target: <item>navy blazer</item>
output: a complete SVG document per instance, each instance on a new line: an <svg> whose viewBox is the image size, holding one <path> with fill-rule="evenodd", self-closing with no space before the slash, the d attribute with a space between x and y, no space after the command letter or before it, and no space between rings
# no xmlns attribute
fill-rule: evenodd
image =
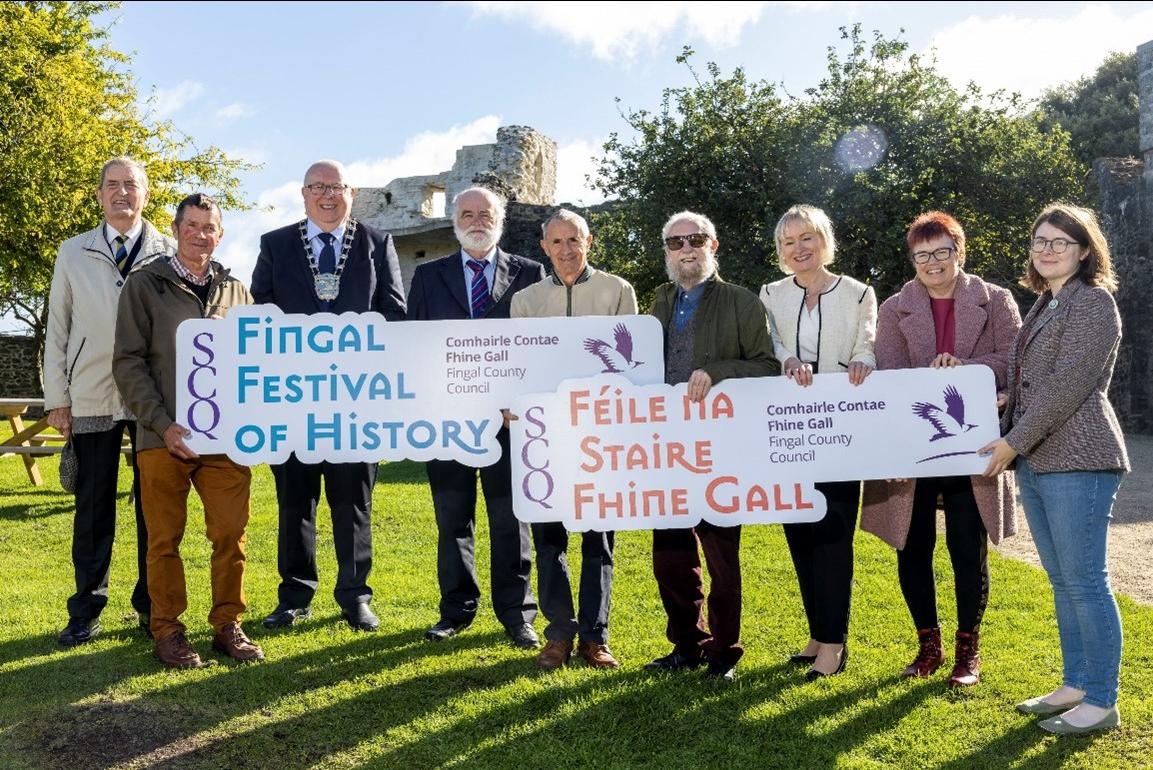
<svg viewBox="0 0 1153 770"><path fill-rule="evenodd" d="M467 319L471 317L470 299L466 293L461 255L460 251L417 266L408 295L408 320L436 320ZM545 267L537 261L505 252L498 248L495 255L494 275L490 293L493 303L483 318L510 318L511 297L517 292L545 278Z"/></svg>
<svg viewBox="0 0 1153 770"><path fill-rule="evenodd" d="M406 320L406 308L398 257L390 234L359 222L341 277L339 294L327 313L376 311L390 321ZM312 272L299 232L298 223L263 234L260 241L260 253L252 277L251 292L256 302L276 304L283 312L311 314L324 311L323 302L316 297Z"/></svg>

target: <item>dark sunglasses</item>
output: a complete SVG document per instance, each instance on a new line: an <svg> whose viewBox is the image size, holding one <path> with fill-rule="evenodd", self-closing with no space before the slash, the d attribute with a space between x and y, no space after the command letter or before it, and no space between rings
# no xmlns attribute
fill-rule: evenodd
<svg viewBox="0 0 1153 770"><path fill-rule="evenodd" d="M671 251L677 251L682 249L686 240L691 248L700 248L706 245L710 241L710 236L704 233L694 233L689 235L679 236L671 236L664 239L664 245Z"/></svg>

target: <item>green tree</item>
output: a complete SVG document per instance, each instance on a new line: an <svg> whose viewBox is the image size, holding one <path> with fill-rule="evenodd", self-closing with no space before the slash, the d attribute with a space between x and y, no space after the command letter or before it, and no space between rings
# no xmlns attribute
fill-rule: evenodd
<svg viewBox="0 0 1153 770"><path fill-rule="evenodd" d="M100 166L108 158L127 154L146 165L152 183L151 200L145 215L163 229L171 221L167 212L187 191L200 190L216 196L225 208L244 208L237 172L251 167L213 147L202 149L167 121L154 121L139 105L131 76L125 71L130 59L106 45L106 32L95 25L94 18L117 4L93 2L11 2L0 4L0 142L0 312L10 314L30 328L42 350L47 319L47 296L57 249L64 240L94 226L102 217L95 196Z"/></svg>
<svg viewBox="0 0 1153 770"><path fill-rule="evenodd" d="M1073 149L1079 160L1087 165L1100 157L1140 157L1137 64L1135 51L1110 53L1094 74L1046 91L1041 98L1039 106L1045 128L1052 129L1058 126L1069 132Z"/></svg>
<svg viewBox="0 0 1153 770"><path fill-rule="evenodd" d="M805 202L823 207L833 218L839 243L836 269L872 283L883 300L912 276L903 235L909 222L920 212L937 208L957 215L970 239L967 268L1005 286L1016 282L1032 217L1048 200L1080 198L1080 166L1070 151L1066 132L1043 132L1040 120L1017 97L998 93L983 95L975 85L959 91L936 71L934 62L909 52L907 43L876 34L869 44L858 26L841 30L847 53L829 48L826 78L799 97L783 96L768 82L750 82L741 70L726 78L708 64L708 77L687 88L666 89L659 115L636 110L624 116L636 137L626 142L615 134L607 142L596 182L603 192L622 201L597 218L605 265L635 280L639 293L648 296L664 269L657 237L663 219L680 208L696 208L716 221L722 246L721 269L727 279L751 287L780 276L771 235L776 220L791 204Z"/></svg>

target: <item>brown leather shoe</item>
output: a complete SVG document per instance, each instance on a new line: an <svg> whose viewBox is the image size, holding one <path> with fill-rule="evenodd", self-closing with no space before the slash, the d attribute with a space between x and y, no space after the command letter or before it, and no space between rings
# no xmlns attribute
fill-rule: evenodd
<svg viewBox="0 0 1153 770"><path fill-rule="evenodd" d="M168 667L185 669L198 668L213 664L213 661L204 662L189 644L184 633L178 631L155 642L154 647L154 656L163 664Z"/></svg>
<svg viewBox="0 0 1153 770"><path fill-rule="evenodd" d="M546 670L554 670L563 667L568 661L572 653L573 645L571 640L564 641L548 640L545 646L536 657L537 666Z"/></svg>
<svg viewBox="0 0 1153 770"><path fill-rule="evenodd" d="M253 643L245 634L238 623L234 622L227 625L213 637L212 648L240 662L264 661L264 655L260 647Z"/></svg>
<svg viewBox="0 0 1153 770"><path fill-rule="evenodd" d="M939 668L944 662L940 632L939 628L918 629L919 645L919 652L913 662L903 670L902 676L910 678L927 678Z"/></svg>
<svg viewBox="0 0 1153 770"><path fill-rule="evenodd" d="M955 646L955 664L948 684L952 688L972 686L979 682L980 676L981 659L979 653L979 632L968 633L957 631Z"/></svg>
<svg viewBox="0 0 1153 770"><path fill-rule="evenodd" d="M582 641L578 646L578 655L591 667L603 669L616 669L620 665L606 645L593 642Z"/></svg>

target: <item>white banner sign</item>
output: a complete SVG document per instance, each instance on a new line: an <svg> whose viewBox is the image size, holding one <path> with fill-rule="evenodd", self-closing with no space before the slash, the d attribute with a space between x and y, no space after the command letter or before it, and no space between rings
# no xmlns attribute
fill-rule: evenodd
<svg viewBox="0 0 1153 770"><path fill-rule="evenodd" d="M663 341L660 323L652 316L598 316L470 321L387 322L377 313L288 315L269 305L233 308L224 320L191 320L180 325L177 336L177 421L194 432L189 444L198 453L224 453L243 465L284 462L293 451L303 462L452 459L478 468L499 460L500 411L522 393L553 390L563 379L618 372L638 384L663 382Z"/></svg>
<svg viewBox="0 0 1153 770"><path fill-rule="evenodd" d="M611 375L562 383L558 392L523 396L514 402L513 411L520 416L512 430L514 512L523 521L562 521L571 530L627 530L693 526L703 519L722 525L814 521L824 516L825 502L812 482L980 474L988 462L975 451L999 436L994 376L986 366L965 366L952 369L922 369L873 372L861 386L853 387L845 374L817 375L808 389L782 377L728 380L713 388L703 403L688 402L685 386L637 385Z"/></svg>

